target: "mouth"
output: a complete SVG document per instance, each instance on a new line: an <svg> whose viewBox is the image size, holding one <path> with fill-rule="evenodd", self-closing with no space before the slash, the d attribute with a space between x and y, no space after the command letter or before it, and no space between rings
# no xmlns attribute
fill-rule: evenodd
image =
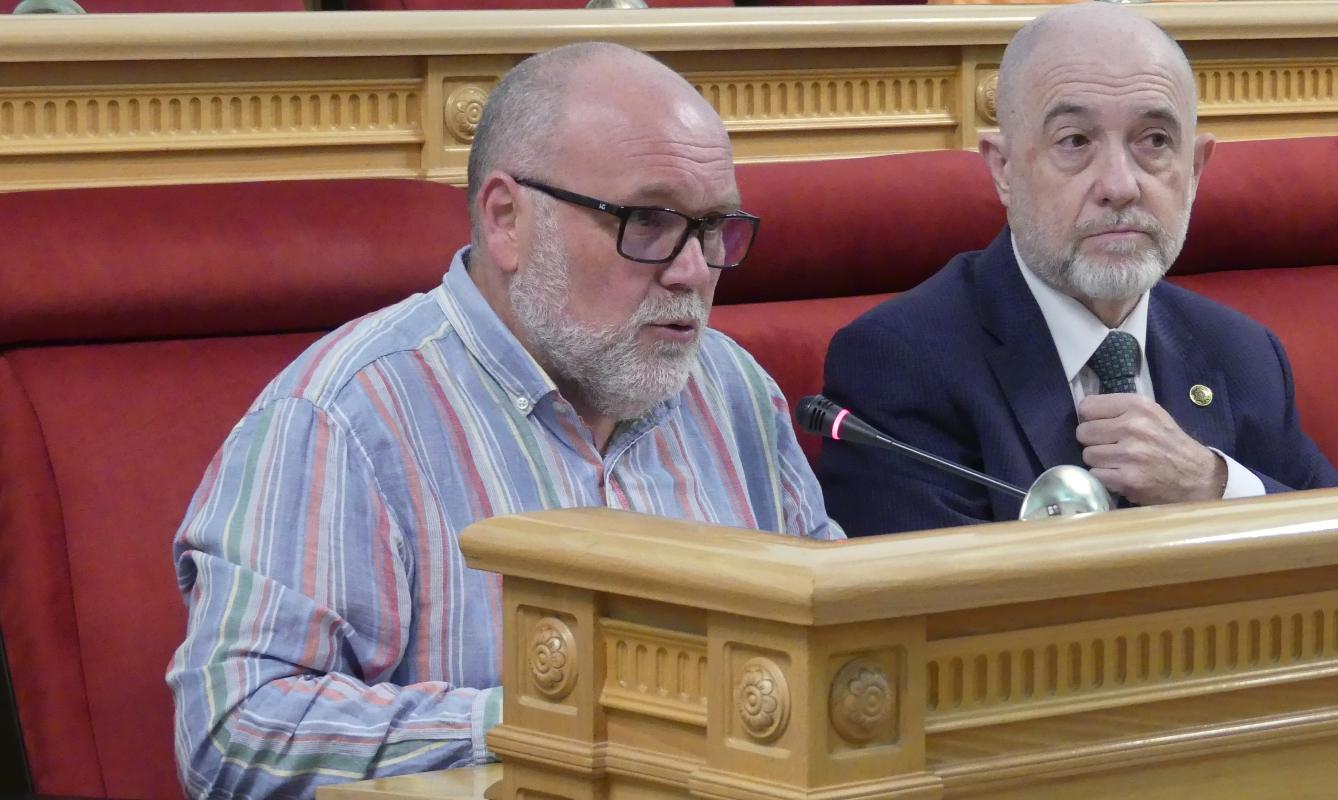
<svg viewBox="0 0 1338 800"><path fill-rule="evenodd" d="M678 341L689 341L696 337L700 325L694 320L686 320L669 320L648 324L646 327L662 338Z"/></svg>
<svg viewBox="0 0 1338 800"><path fill-rule="evenodd" d="M1091 233L1085 238L1100 240L1118 240L1129 239L1141 236L1144 237L1151 237L1151 233L1141 228L1129 227L1116 227Z"/></svg>

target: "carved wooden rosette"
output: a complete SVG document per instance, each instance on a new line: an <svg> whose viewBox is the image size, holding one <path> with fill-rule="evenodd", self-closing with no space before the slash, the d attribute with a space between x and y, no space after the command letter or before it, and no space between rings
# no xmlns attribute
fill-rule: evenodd
<svg viewBox="0 0 1338 800"><path fill-rule="evenodd" d="M458 87L449 94L444 105L445 127L457 141L464 143L472 142L482 115L489 92L474 83Z"/></svg>
<svg viewBox="0 0 1338 800"><path fill-rule="evenodd" d="M537 691L551 700L561 700L570 693L577 679L576 650L575 639L569 627L562 621L554 617L545 617L536 624L530 639L529 668Z"/></svg>
<svg viewBox="0 0 1338 800"><path fill-rule="evenodd" d="M998 71L990 71L986 76L979 80L976 91L976 103L977 111L982 121L991 125L998 124L997 110Z"/></svg>
<svg viewBox="0 0 1338 800"><path fill-rule="evenodd" d="M735 692L735 703L745 732L753 739L762 743L774 741L784 732L789 720L791 701L789 686L781 669L773 660L763 657L754 657L745 662Z"/></svg>
<svg viewBox="0 0 1338 800"><path fill-rule="evenodd" d="M865 744L886 736L895 724L896 708L895 689L882 667L869 659L860 657L848 661L833 679L829 699L829 713L832 724L839 735L852 745Z"/></svg>

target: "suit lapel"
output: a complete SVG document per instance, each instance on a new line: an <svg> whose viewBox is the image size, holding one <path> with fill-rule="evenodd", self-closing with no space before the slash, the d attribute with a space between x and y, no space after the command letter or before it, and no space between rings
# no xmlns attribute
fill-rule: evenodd
<svg viewBox="0 0 1338 800"><path fill-rule="evenodd" d="M1234 450L1235 432L1222 371L1204 358L1201 349L1195 345L1193 333L1174 309L1174 301L1164 284L1157 284L1149 299L1147 349L1148 366L1157 403L1165 409L1185 432L1201 443L1230 454ZM1190 390L1195 385L1205 386L1212 390L1212 402L1205 407L1192 402Z"/></svg>
<svg viewBox="0 0 1338 800"><path fill-rule="evenodd" d="M988 363L1041 469L1063 464L1083 465L1081 448L1075 438L1077 419L1071 391L1043 315L1020 273L1012 248L1010 230L1006 227L975 264L974 282L979 316L985 326L999 341L999 346L987 354Z"/></svg>

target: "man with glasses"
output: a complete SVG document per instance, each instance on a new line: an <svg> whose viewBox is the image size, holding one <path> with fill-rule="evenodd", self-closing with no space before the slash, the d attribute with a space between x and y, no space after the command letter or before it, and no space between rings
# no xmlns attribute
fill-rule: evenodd
<svg viewBox="0 0 1338 800"><path fill-rule="evenodd" d="M187 513L173 550L190 613L188 633L167 675L177 702L177 753L183 784L193 796L308 796L322 783L480 763L490 758L483 736L500 713L500 579L466 567L455 543L462 528L485 517L551 508L603 506L816 538L840 538L794 436L784 397L751 356L705 325L718 275L745 262L759 220L741 211L728 138L719 117L689 84L646 55L608 44L565 47L524 61L497 85L481 119L468 166L472 235L437 288L354 322L319 341L268 387L225 442Z"/></svg>

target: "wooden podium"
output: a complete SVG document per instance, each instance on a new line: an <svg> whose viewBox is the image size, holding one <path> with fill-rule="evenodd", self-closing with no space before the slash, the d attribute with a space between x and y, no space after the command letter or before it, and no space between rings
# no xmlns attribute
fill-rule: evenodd
<svg viewBox="0 0 1338 800"><path fill-rule="evenodd" d="M1228 502L1120 511L1087 519L1003 524L826 544L603 510L571 510L493 519L467 529L461 544L471 566L504 574L504 720L488 741L505 762L491 796L503 798L711 798L735 800L919 798L1309 798L1331 797L1338 782L1338 490Z"/></svg>

